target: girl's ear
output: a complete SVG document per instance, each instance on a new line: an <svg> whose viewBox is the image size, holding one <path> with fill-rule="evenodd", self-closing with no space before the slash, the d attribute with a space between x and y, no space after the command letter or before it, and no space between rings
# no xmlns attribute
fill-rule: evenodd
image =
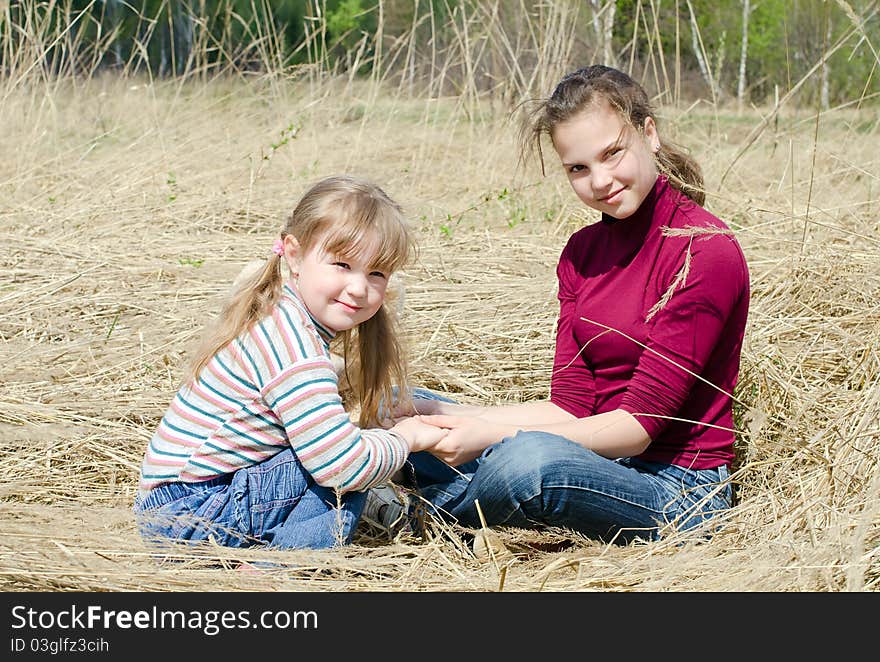
<svg viewBox="0 0 880 662"><path fill-rule="evenodd" d="M660 140L655 121L649 116L644 120L643 133L647 145L650 151L657 153L660 148Z"/></svg>
<svg viewBox="0 0 880 662"><path fill-rule="evenodd" d="M296 238L290 234L286 234L283 240L284 258L289 268L291 273L295 278L298 277L299 267L302 256L302 249L300 244Z"/></svg>

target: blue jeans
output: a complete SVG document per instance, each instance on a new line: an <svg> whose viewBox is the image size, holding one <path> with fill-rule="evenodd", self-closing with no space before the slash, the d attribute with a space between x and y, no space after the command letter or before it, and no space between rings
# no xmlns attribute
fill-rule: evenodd
<svg viewBox="0 0 880 662"><path fill-rule="evenodd" d="M142 537L155 542L166 540L191 541L207 540L210 535L218 544L233 547L264 545L275 548L327 548L350 542L366 500L366 492L348 492L338 498L335 490L319 486L302 466L293 451L289 448L263 462L208 481L196 483L175 482L158 486L135 500L134 509Z"/></svg>
<svg viewBox="0 0 880 662"><path fill-rule="evenodd" d="M607 459L563 437L549 433L520 431L485 450L478 459L453 468L426 451L409 456L414 484L438 515L471 528L479 528L481 524L476 506L477 501L488 525L504 525L525 528L545 526L565 527L606 542L627 543L637 538L658 539L667 525L677 530L690 529L731 507L732 493L727 466L700 470L669 464L643 461L637 458ZM419 389L416 396L447 400Z"/></svg>

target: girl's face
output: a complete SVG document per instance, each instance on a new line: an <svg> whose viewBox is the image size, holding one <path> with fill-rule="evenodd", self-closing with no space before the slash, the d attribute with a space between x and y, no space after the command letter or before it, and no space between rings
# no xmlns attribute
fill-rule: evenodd
<svg viewBox="0 0 880 662"><path fill-rule="evenodd" d="M285 258L294 276L293 285L311 315L322 325L335 332L348 330L369 319L379 310L385 299L390 272L379 270L371 262L376 250L362 252L367 257L335 255L325 252L320 239L309 251L303 251L298 241L291 234L284 237Z"/></svg>
<svg viewBox="0 0 880 662"><path fill-rule="evenodd" d="M653 119L649 117L645 120L643 133L636 131L605 103L601 103L556 126L552 133L552 140L572 187L579 198L585 205L618 219L625 219L636 211L653 188L659 174L654 155L659 146L659 139Z"/></svg>

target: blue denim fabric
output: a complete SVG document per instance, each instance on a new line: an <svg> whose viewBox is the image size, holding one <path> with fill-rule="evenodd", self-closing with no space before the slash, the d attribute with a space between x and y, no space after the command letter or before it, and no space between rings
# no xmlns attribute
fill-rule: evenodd
<svg viewBox="0 0 880 662"><path fill-rule="evenodd" d="M439 515L468 527L477 528L481 525L475 504L477 500L488 525L503 525L532 528L544 525L570 528L594 539L624 544L637 538L657 540L667 525L677 530L687 530L731 507L732 491L727 467L699 470L668 464L642 461L637 458L607 459L563 437L543 432L520 431L485 450L479 459L453 468L426 452L412 454L409 458L415 485ZM418 396L449 400L420 390Z"/></svg>
<svg viewBox="0 0 880 662"><path fill-rule="evenodd" d="M194 483L177 482L158 486L135 500L134 509L142 537L158 543L163 540L193 541L206 540L210 535L219 544L232 547L264 545L276 548L327 548L350 542L366 500L366 492L347 492L338 499L334 490L317 485L289 448L264 462L206 482Z"/></svg>

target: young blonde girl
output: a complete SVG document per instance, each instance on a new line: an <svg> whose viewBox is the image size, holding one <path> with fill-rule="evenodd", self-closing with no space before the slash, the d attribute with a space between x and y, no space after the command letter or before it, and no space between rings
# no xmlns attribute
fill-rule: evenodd
<svg viewBox="0 0 880 662"><path fill-rule="evenodd" d="M414 419L402 420L386 431L379 424L381 402L391 402L394 386L406 384L405 368L391 315L385 309L386 287L393 272L408 262L413 250L413 239L399 206L374 184L349 176L333 176L318 182L305 193L279 234L265 267L240 283L193 359L189 377L179 390L150 441L144 457L135 509L142 534L149 539L202 540L211 537L218 543L235 547L262 544L284 548L323 548L350 542L370 488L385 482L403 465L408 453L429 448L446 434ZM330 351L331 341L340 341L346 361L345 376L360 416L356 426L343 406Z"/></svg>

